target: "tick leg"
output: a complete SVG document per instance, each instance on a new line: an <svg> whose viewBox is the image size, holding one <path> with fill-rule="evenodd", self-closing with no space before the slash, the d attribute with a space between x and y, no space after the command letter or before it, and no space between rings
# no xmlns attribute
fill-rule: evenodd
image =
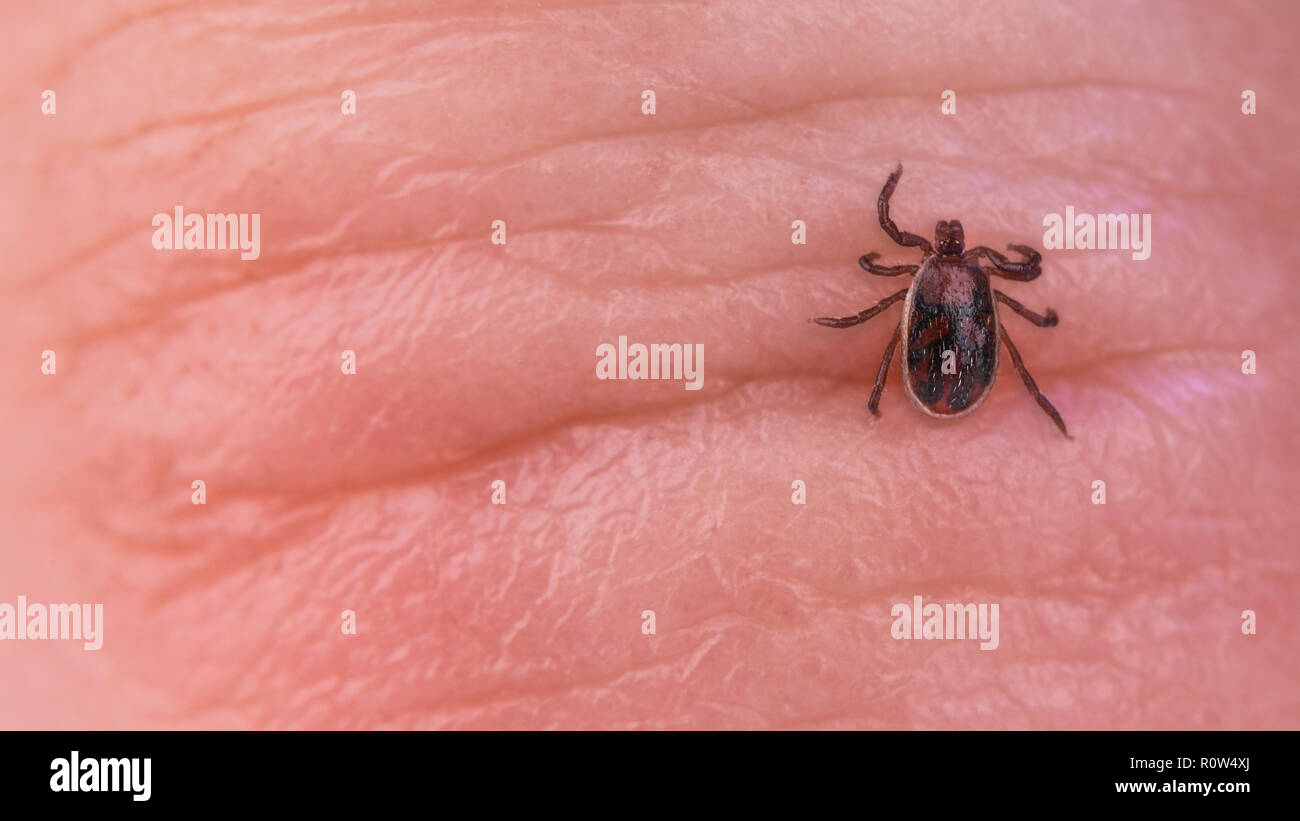
<svg viewBox="0 0 1300 821"><path fill-rule="evenodd" d="M920 265L909 265L887 266L875 265L874 260L880 255L874 251L861 257L858 262L862 268L873 275L890 277L899 276L904 274L913 275L918 271Z"/></svg>
<svg viewBox="0 0 1300 821"><path fill-rule="evenodd" d="M901 232L889 216L889 200L893 193L902 174L902 167L901 162L889 177L878 198L878 215L881 226L896 243L906 247L921 247L928 255L934 253L931 244L923 237L907 232Z"/></svg>
<svg viewBox="0 0 1300 821"><path fill-rule="evenodd" d="M826 317L812 318L807 321L833 328L845 328L854 326L872 318L893 304L905 298L909 289L904 289L884 298L874 306L852 316L837 318Z"/></svg>
<svg viewBox="0 0 1300 821"><path fill-rule="evenodd" d="M868 410L873 416L880 417L878 407L886 381L889 368L894 352L900 341L901 335L901 321L899 322L886 349L879 368L873 390L868 403Z"/></svg>
<svg viewBox="0 0 1300 821"><path fill-rule="evenodd" d="M1021 356L1003 327L999 324L999 331L1001 339L1010 354L1013 364L1021 376L1026 387L1042 409L1055 423L1060 430L1067 438L1071 438L1059 413L1047 398L1042 394L1035 381L1024 366Z"/></svg>
<svg viewBox="0 0 1300 821"><path fill-rule="evenodd" d="M993 269L985 268L985 272L1018 281L1030 281L1041 275L1041 255L1035 250L1027 246L1011 244L1008 248L1016 251L1026 257L1024 261L1014 262L998 251L982 246L970 249L963 254L963 259L972 260L983 254L993 265Z"/></svg>
<svg viewBox="0 0 1300 821"><path fill-rule="evenodd" d="M1039 315L1012 298L994 288L995 298L1005 304L1014 311L1034 324L1040 327L1053 327L1058 324L1059 318L1055 311L1051 308L1047 309L1046 315Z"/></svg>

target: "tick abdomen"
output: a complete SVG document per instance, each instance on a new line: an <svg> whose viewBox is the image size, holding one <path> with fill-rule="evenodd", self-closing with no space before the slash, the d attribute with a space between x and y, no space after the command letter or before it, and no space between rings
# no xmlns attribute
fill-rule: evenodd
<svg viewBox="0 0 1300 821"><path fill-rule="evenodd" d="M902 339L905 346L902 358L903 377L908 394L922 410L933 415L951 417L972 411L985 399L995 380L998 366L998 325L991 286L986 276L976 264L964 262L959 258L950 259L931 257L919 270L907 295L903 316Z"/></svg>

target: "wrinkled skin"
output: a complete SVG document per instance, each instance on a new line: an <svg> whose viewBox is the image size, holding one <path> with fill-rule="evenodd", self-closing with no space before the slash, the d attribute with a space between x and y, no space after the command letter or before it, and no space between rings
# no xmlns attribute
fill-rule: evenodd
<svg viewBox="0 0 1300 821"><path fill-rule="evenodd" d="M343 9L303 1L211 9L134 2L67 15L44 3L5 11L3 240L0 601L104 602L107 636L98 653L60 642L0 641L0 726L11 728L1256 728L1300 726L1297 543L1297 162L1293 4L1163 6L1012 3L977 13L966 5L712 3L677 5L464 4L423 12L398 3ZM1065 209L1153 213L1153 257L1142 263L1119 251L1045 251L1041 279L996 285L1034 310L1058 310L1060 327L1040 330L1002 308L1001 319L1076 439L1066 441L1032 402L1006 358L988 402L956 422L926 418L907 401L895 360L877 421L864 407L898 308L849 331L807 325L807 317L856 313L907 282L865 276L856 257L879 250L882 264L918 263L920 253L891 244L875 221L875 195L897 161L907 166L892 207L900 227L930 237L937 219L961 219L969 246L1042 245L1042 216ZM150 217L179 203L190 210L262 213L262 257L152 250ZM890 606L918 594L937 602L999 602L1002 645L892 640ZM594 349L617 339L705 344L705 384L597 381ZM1241 89L1258 92L1259 114L1240 114ZM357 91L357 116L340 116L341 90ZM39 115L43 88L57 91L57 115ZM957 116L940 115L940 92L957 91ZM57 375L40 374L42 350L57 351ZM657 91L657 114L641 115L641 90ZM507 246L488 242L495 219L507 221ZM1257 351L1259 373L1241 374L1242 350ZM342 610L357 612L358 636L339 630ZM207 482L207 505L190 504L192 480ZM1258 614L1258 636L1241 635L1244 609ZM342 350L356 351L358 374L340 374ZM807 245L790 243L792 220L808 223ZM496 479L507 482L507 505L489 504ZM793 480L807 483L807 505L791 504ZM1107 482L1106 506L1090 503L1095 479ZM640 632L645 609L657 614L656 635Z"/></svg>

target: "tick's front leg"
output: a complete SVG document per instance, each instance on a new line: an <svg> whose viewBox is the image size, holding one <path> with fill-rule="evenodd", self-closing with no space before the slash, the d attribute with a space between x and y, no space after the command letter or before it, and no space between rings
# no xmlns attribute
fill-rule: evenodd
<svg viewBox="0 0 1300 821"><path fill-rule="evenodd" d="M905 297L909 289L903 289L886 297L874 306L852 316L837 318L826 317L812 318L807 321L828 327L839 328L851 327L866 321Z"/></svg>
<svg viewBox="0 0 1300 821"><path fill-rule="evenodd" d="M932 245L923 237L906 232L900 231L891 218L889 212L889 200L893 193L902 174L902 167L901 162L889 177L878 198L878 216L880 224L889 236L897 243L906 247L921 247L928 256L933 253Z"/></svg>

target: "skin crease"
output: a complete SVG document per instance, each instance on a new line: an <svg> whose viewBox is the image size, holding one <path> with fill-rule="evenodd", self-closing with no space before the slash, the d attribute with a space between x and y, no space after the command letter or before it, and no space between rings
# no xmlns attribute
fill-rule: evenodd
<svg viewBox="0 0 1300 821"><path fill-rule="evenodd" d="M1293 728L1300 727L1296 455L1297 188L1294 3L1158 5L1001 2L977 13L962 3L356 4L92 4L69 16L44 3L8 9L0 104L8 194L0 203L0 356L3 364L0 601L103 602L107 635L97 653L72 642L0 641L0 728ZM907 401L895 359L877 421L865 412L872 380L900 308L846 331L808 325L807 317L852 315L908 283L865 275L856 257L878 250L881 264L919 263L920 252L891 244L875 220L875 196L897 161L906 167L891 209L900 228L931 238L938 219L961 219L968 247L1027 243L1045 253L1039 280L993 285L1061 325L1037 329L1001 305L1001 320L1076 439L1066 441L1028 396L1005 351L995 389L978 412L951 422L925 417ZM152 250L150 218L180 203L190 212L260 212L262 256ZM932 602L998 602L1001 644L892 640L890 607L917 594ZM705 344L705 387L595 379L596 345L629 341ZM1152 255L1043 249L1043 215L1077 211L1152 213ZM941 90L957 91L957 115L940 114ZM341 635L341 611L357 612L358 636ZM57 91L57 115L39 114L44 88ZM340 115L342 90L357 92L357 115ZM657 114L641 115L641 90L656 90ZM192 480L207 482L207 505L190 504ZM57 351L57 375L39 373L44 349ZM1258 115L1240 113L1245 88L1258 93ZM1242 350L1257 352L1259 373L1241 374ZM807 222L807 245L790 243L792 220ZM1241 635L1244 609L1258 614L1258 635ZM508 223L504 248L488 240L495 219ZM496 479L507 482L507 505L488 503ZM807 483L807 505L790 504L793 480ZM356 351L358 373L340 374L343 350ZM640 633L644 609L657 612L657 634ZM1091 504L1095 479L1107 482L1106 505Z"/></svg>

